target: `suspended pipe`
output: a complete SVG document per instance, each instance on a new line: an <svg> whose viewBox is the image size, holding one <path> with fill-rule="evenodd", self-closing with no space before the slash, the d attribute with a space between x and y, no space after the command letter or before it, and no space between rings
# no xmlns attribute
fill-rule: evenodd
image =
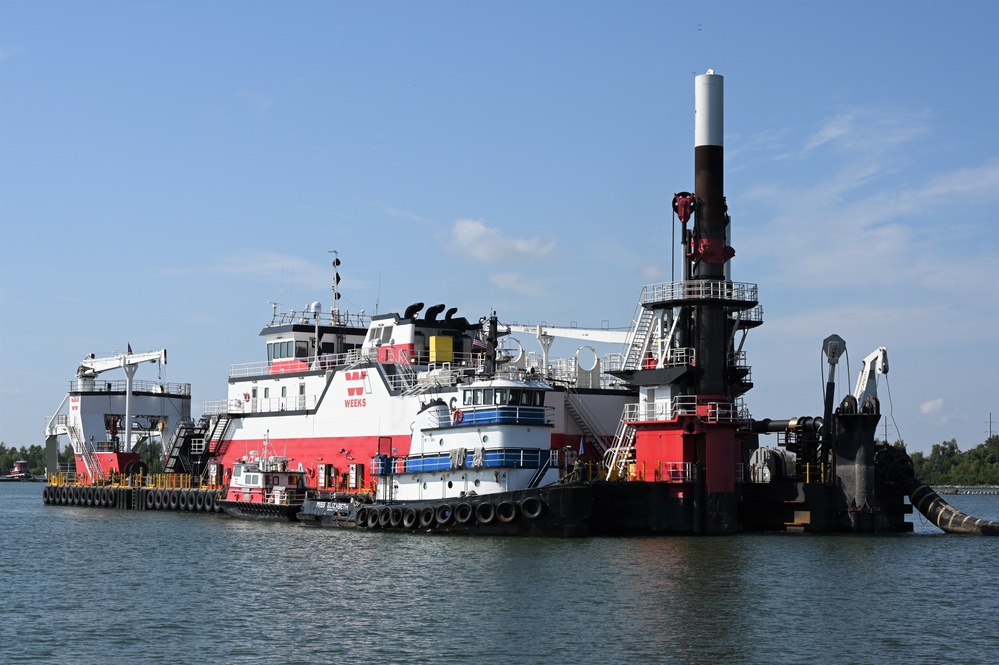
<svg viewBox="0 0 999 665"><path fill-rule="evenodd" d="M885 478L901 485L910 498L912 505L930 521L942 530L949 533L972 535L999 536L999 522L976 518L959 511L946 502L936 491L919 481L915 476L911 459L906 452L886 444L876 452L876 467L879 473L883 473Z"/></svg>

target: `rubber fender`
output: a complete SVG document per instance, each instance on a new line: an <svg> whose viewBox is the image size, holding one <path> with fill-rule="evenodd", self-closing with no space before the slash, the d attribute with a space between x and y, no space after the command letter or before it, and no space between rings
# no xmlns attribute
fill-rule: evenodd
<svg viewBox="0 0 999 665"><path fill-rule="evenodd" d="M454 510L454 517L457 523L462 524L468 523L474 516L474 512L471 505L465 501L457 505Z"/></svg>
<svg viewBox="0 0 999 665"><path fill-rule="evenodd" d="M475 513L478 523L483 524L490 524L495 518L496 514L496 510L492 503L488 502L484 502L476 505Z"/></svg>
<svg viewBox="0 0 999 665"><path fill-rule="evenodd" d="M531 520L537 519L542 513L544 509L544 503L537 497L532 496L522 500L520 506L522 514L528 519Z"/></svg>
<svg viewBox="0 0 999 665"><path fill-rule="evenodd" d="M512 502L508 501L504 501L499 503L496 510L496 516L501 522L508 523L512 522L517 517L517 506Z"/></svg>
<svg viewBox="0 0 999 665"><path fill-rule="evenodd" d="M453 514L453 507L449 504L440 504L435 511L435 518L438 525L446 525L451 521Z"/></svg>
<svg viewBox="0 0 999 665"><path fill-rule="evenodd" d="M403 509L400 507L393 507L390 511L390 525L394 528L398 528L402 525L403 521Z"/></svg>
<svg viewBox="0 0 999 665"><path fill-rule="evenodd" d="M378 512L378 525L381 527L385 527L390 523L391 519L391 509L388 507L382 507Z"/></svg>

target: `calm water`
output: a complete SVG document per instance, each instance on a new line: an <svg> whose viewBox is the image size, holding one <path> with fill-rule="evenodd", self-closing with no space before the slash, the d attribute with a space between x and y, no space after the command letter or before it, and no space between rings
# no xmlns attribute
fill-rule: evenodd
<svg viewBox="0 0 999 665"><path fill-rule="evenodd" d="M124 512L42 505L40 484L0 483L0 568L5 593L0 598L0 653L5 663L474 663L484 665L503 663L994 663L999 661L999 539L949 536L915 518L917 534L879 537L772 535L698 538L547 540L441 537L314 530L295 525L257 523L218 516L161 512ZM978 517L999 520L999 496L955 496L950 503Z"/></svg>

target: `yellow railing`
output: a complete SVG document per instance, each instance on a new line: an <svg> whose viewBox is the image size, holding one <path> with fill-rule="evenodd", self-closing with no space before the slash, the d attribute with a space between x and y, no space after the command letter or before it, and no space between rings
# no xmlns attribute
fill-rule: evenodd
<svg viewBox="0 0 999 665"><path fill-rule="evenodd" d="M210 490L222 488L222 484L212 483L201 483L199 478L188 474L165 473L159 474L138 474L124 475L112 473L107 477L88 482L85 477L79 477L74 473L49 474L48 484L52 486L95 486L118 487L132 487L170 489L201 489Z"/></svg>

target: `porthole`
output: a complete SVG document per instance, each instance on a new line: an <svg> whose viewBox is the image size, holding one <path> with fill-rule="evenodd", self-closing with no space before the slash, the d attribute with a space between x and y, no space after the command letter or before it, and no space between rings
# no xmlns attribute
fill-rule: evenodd
<svg viewBox="0 0 999 665"><path fill-rule="evenodd" d="M481 480L477 479L474 482L474 486L477 487L479 487L480 483L480 481Z"/></svg>
<svg viewBox="0 0 999 665"><path fill-rule="evenodd" d="M487 443L488 441L488 435L483 435L481 439L483 443Z"/></svg>
<svg viewBox="0 0 999 665"><path fill-rule="evenodd" d="M449 489L453 488L453 483L452 481L448 481L447 485Z"/></svg>
<svg viewBox="0 0 999 665"><path fill-rule="evenodd" d="M426 490L428 486L426 482L424 482L422 486L423 489Z"/></svg>
<svg viewBox="0 0 999 665"><path fill-rule="evenodd" d="M444 445L444 442L442 437L439 441L439 445L442 446Z"/></svg>

